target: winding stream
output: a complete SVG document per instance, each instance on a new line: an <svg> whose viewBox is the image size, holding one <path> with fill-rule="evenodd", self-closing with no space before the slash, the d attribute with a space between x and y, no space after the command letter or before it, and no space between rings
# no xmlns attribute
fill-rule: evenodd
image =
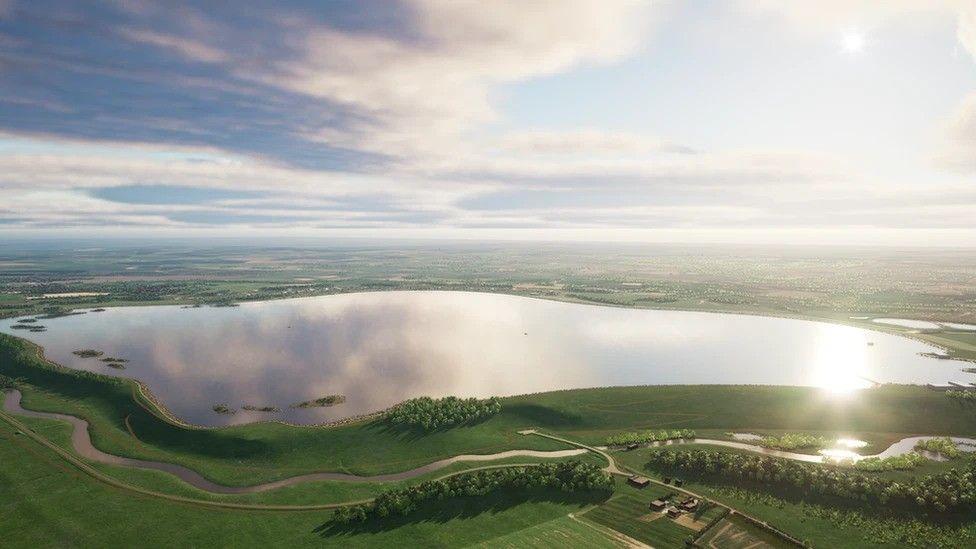
<svg viewBox="0 0 976 549"><path fill-rule="evenodd" d="M920 441L944 437L940 436L914 436L899 440L880 453L872 455L861 455L849 450L832 449L834 453L816 454L805 454L768 448L757 445L733 441L701 438L672 440L652 443L649 447L686 444L701 444L714 445L743 450L770 456L811 463L825 463L847 461L857 461L868 458L885 458L903 455L913 451L916 443ZM964 452L976 452L976 439L960 437L949 437ZM929 452L921 452L930 459L940 460L940 456Z"/></svg>
<svg viewBox="0 0 976 549"><path fill-rule="evenodd" d="M21 406L21 392L12 389L6 395L3 406L5 411L24 416L65 421L72 425L72 447L80 456L96 462L142 469L162 471L174 475L190 485L205 491L218 494L246 494L262 492L313 481L372 482L389 482L406 480L444 468L455 463L490 461L513 457L557 458L574 456L586 453L585 449L573 449L553 451L514 450L484 455L460 455L444 459L413 469L397 473L371 476L362 476L339 473L316 473L301 475L271 482L248 486L228 486L212 482L193 470L177 464L123 457L103 452L93 445L88 430L89 423L81 418L64 414L30 411Z"/></svg>

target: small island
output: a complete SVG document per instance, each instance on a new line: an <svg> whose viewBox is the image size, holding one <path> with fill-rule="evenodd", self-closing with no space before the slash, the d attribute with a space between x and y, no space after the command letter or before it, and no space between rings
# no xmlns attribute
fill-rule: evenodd
<svg viewBox="0 0 976 549"><path fill-rule="evenodd" d="M345 395L336 394L332 395L328 395L317 399L305 401L291 405L290 408L301 408L324 407L329 407L344 403L346 399Z"/></svg>
<svg viewBox="0 0 976 549"><path fill-rule="evenodd" d="M236 410L229 407L227 404L221 403L222 404L217 404L212 407L212 410L216 413L226 415L232 415L236 413Z"/></svg>
<svg viewBox="0 0 976 549"><path fill-rule="evenodd" d="M10 328L14 330L26 330L32 332L42 332L47 330L46 326L41 325L31 324L25 324L21 320L20 323L14 324Z"/></svg>
<svg viewBox="0 0 976 549"><path fill-rule="evenodd" d="M280 408L272 406L257 406L246 404L242 406L242 409L247 411L262 412L276 413L282 411Z"/></svg>
<svg viewBox="0 0 976 549"><path fill-rule="evenodd" d="M76 350L71 353L82 358L94 358L101 357L104 353L104 352L92 349L85 349L81 350Z"/></svg>
<svg viewBox="0 0 976 549"><path fill-rule="evenodd" d="M126 369L125 364L129 362L127 359L118 358L114 357L106 357L100 359L106 366L117 369L122 370Z"/></svg>

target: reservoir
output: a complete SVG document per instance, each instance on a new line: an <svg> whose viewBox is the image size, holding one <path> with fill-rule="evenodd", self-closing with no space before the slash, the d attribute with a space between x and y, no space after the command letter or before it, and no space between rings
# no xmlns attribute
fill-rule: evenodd
<svg viewBox="0 0 976 549"><path fill-rule="evenodd" d="M938 349L912 339L853 327L793 319L694 312L628 309L567 303L495 294L459 292L374 292L248 303L233 307L125 307L37 321L46 331L14 330L17 319L0 320L0 331L38 342L48 358L67 367L141 380L174 415L191 424L214 426L271 420L299 423L320 423L373 412L414 396L501 396L572 388L654 384L762 384L818 386L842 398L856 398L856 391L878 382L937 384L974 381L976 376L960 371L964 363L919 356ZM295 406L330 395L342 395L346 400L331 406ZM98 357L80 357L72 352L89 349L102 352ZM101 359L111 357L128 361L112 364ZM228 413L214 412L216 405L225 405Z"/></svg>

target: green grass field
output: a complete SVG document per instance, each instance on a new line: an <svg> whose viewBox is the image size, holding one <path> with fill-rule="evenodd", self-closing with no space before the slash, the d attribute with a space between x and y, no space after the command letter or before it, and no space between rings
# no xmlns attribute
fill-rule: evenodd
<svg viewBox="0 0 976 549"><path fill-rule="evenodd" d="M581 518L610 528L631 538L655 547L681 547L695 532L658 513L649 510L649 502L668 493L667 489L656 486L641 489L633 488L618 479L618 487L613 497L606 502L592 509L580 514Z"/></svg>
<svg viewBox="0 0 976 549"><path fill-rule="evenodd" d="M184 547L331 547L398 546L453 547L486 542L545 524L591 505L593 501L572 498L560 493L531 495L503 494L484 500L469 498L459 503L450 502L400 523L360 532L337 533L321 528L328 523L330 512L275 512L216 510L139 496L101 484L73 468L48 449L15 432L4 422L0 422L0 538L2 546L42 548L49 547L171 547L175 544Z"/></svg>
<svg viewBox="0 0 976 549"><path fill-rule="evenodd" d="M592 549L612 547L628 547L623 541L614 537L615 533L597 525L590 524L579 519L567 516L561 517L501 536L492 539L472 546L481 549L495 548L508 549L566 547L586 549Z"/></svg>

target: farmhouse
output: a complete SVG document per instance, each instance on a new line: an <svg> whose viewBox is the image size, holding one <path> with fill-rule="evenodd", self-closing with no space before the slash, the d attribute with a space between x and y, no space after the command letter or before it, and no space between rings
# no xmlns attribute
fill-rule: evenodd
<svg viewBox="0 0 976 549"><path fill-rule="evenodd" d="M658 499L651 501L649 506L651 510L656 511L660 511L664 509L667 504L665 500Z"/></svg>
<svg viewBox="0 0 976 549"><path fill-rule="evenodd" d="M640 476L635 475L628 478L628 483L638 488L643 488L647 487L650 483L650 479Z"/></svg>
<svg viewBox="0 0 976 549"><path fill-rule="evenodd" d="M699 501L695 498L689 498L685 500L680 504L681 509L685 510L690 512L695 510L699 505Z"/></svg>

